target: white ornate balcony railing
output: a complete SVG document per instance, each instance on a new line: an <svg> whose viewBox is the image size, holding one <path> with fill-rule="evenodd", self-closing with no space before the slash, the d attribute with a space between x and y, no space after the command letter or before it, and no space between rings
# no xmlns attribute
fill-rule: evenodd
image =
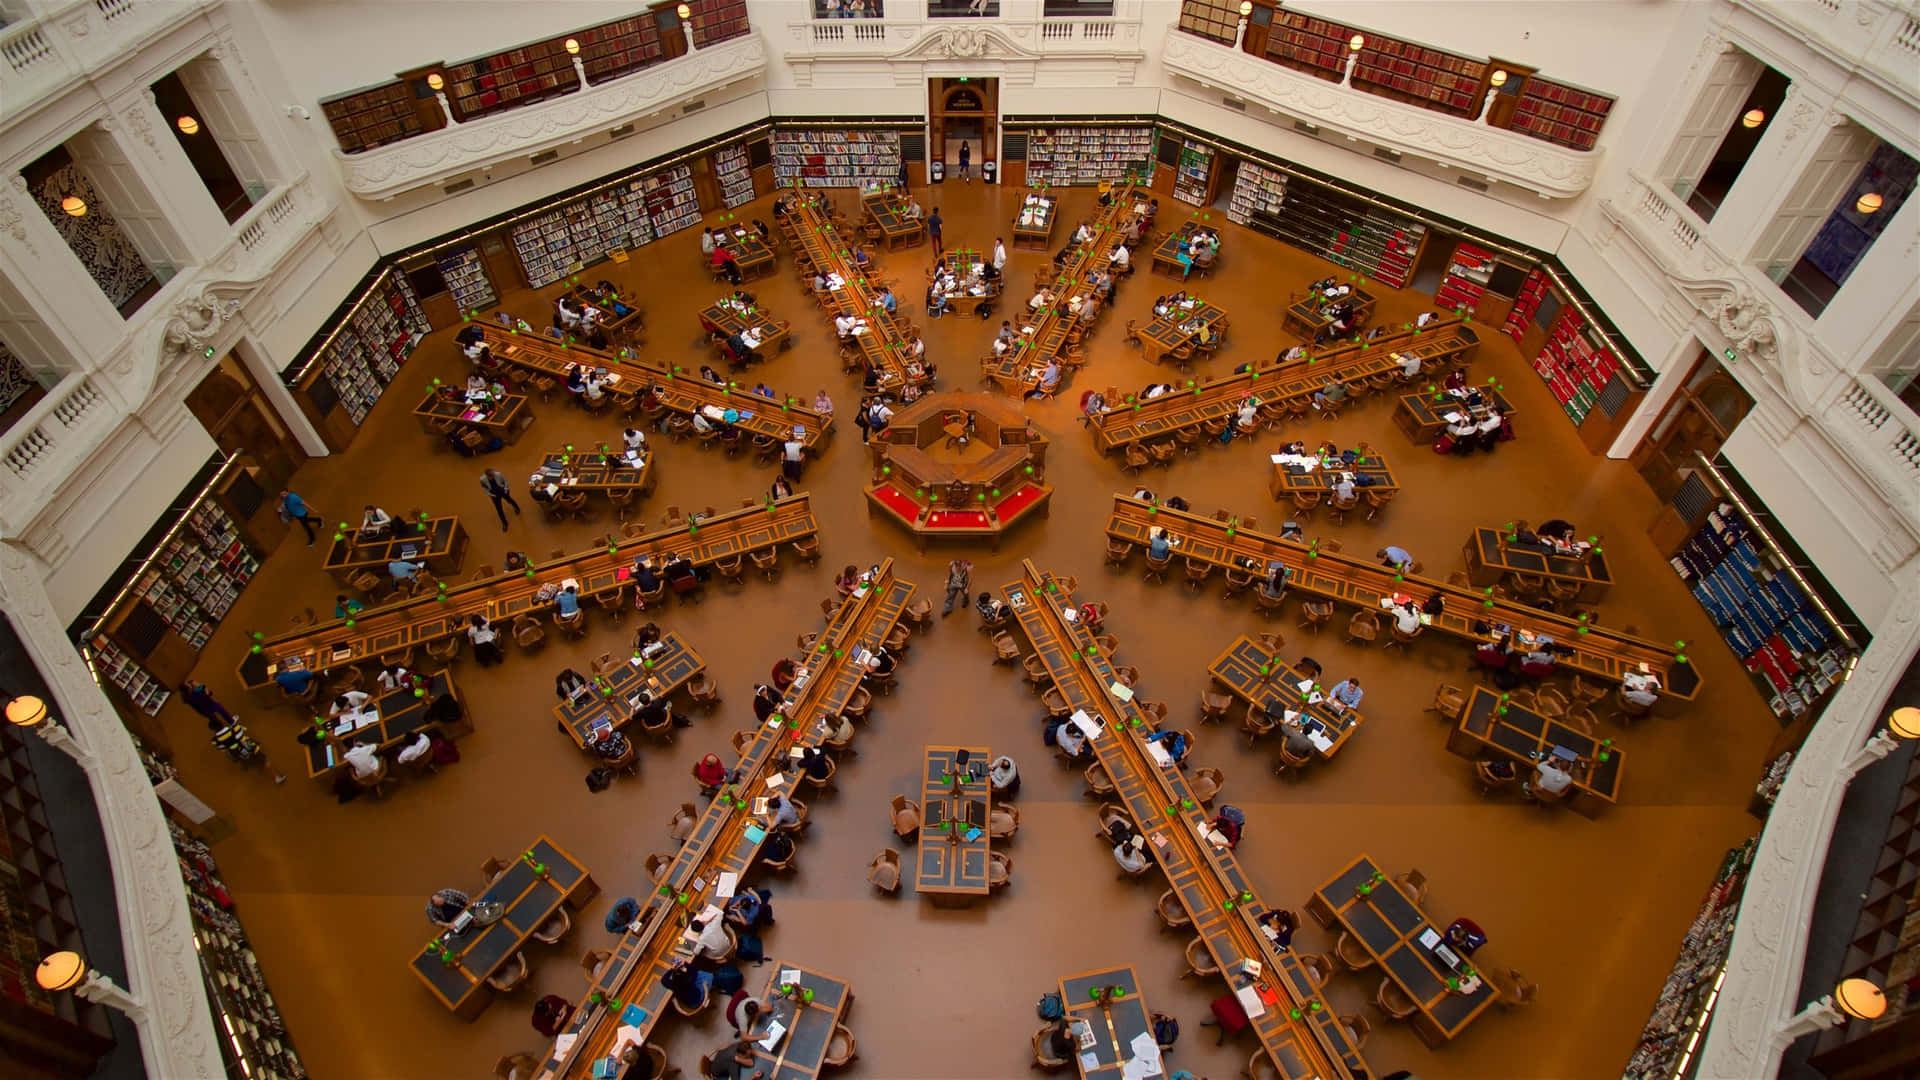
<svg viewBox="0 0 1920 1080"><path fill-rule="evenodd" d="M1315 77L1170 27L1162 59L1169 72L1221 93L1405 155L1430 160L1467 174L1521 187L1547 197L1570 198L1590 187L1599 163L1600 152L1574 150L1511 131L1398 102Z"/></svg>
<svg viewBox="0 0 1920 1080"><path fill-rule="evenodd" d="M812 71L816 63L889 61L908 62L953 60L992 61L1018 65L1046 58L1080 58L1135 63L1144 58L1141 42L1141 20L1134 18L967 19L934 17L923 20L897 19L790 22L783 56L794 69L798 86L831 85Z"/></svg>
<svg viewBox="0 0 1920 1080"><path fill-rule="evenodd" d="M739 81L760 76L766 68L766 53L757 33L700 48L671 60L533 105L456 124L384 146L352 154L335 151L347 190L364 199L384 199L510 158L526 156L577 141L582 137L658 111L675 100L698 96Z"/></svg>
<svg viewBox="0 0 1920 1080"><path fill-rule="evenodd" d="M1905 508L1909 516L1920 518L1920 419L1890 390L1876 379L1855 377L1840 397L1834 411L1850 421L1857 435L1879 448L1873 459L1890 465L1889 479L1894 482L1896 492L1904 492L1908 498Z"/></svg>
<svg viewBox="0 0 1920 1080"><path fill-rule="evenodd" d="M62 5L49 4L46 13L0 29L0 124L5 122L68 83L105 66L118 56L153 39L171 25L215 5L219 0L74 0Z"/></svg>
<svg viewBox="0 0 1920 1080"><path fill-rule="evenodd" d="M1883 86L1911 97L1920 96L1920 8L1911 2L1894 3L1887 0L1818 0L1782 3L1777 0L1733 0L1735 5L1788 32L1829 57L1839 66L1858 70Z"/></svg>
<svg viewBox="0 0 1920 1080"><path fill-rule="evenodd" d="M230 242L205 265L186 268L129 320L122 348L98 361L92 370L72 372L0 437L0 534L19 537L60 492L62 479L76 475L123 422L146 405L149 391L177 360L220 344L224 325L328 212L305 176L278 187L236 223Z"/></svg>

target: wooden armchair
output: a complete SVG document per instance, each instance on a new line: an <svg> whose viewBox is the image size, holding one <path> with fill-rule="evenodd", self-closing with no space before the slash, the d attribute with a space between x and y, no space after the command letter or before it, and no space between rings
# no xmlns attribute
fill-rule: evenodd
<svg viewBox="0 0 1920 1080"><path fill-rule="evenodd" d="M891 894L897 892L901 881L900 853L894 848L885 848L870 861L867 873L867 881L881 891Z"/></svg>
<svg viewBox="0 0 1920 1080"><path fill-rule="evenodd" d="M529 614L522 614L515 619L512 625L512 633L516 644L524 650L530 651L538 648L545 642L546 636L537 619Z"/></svg>
<svg viewBox="0 0 1920 1080"><path fill-rule="evenodd" d="M896 835L904 839L911 840L917 837L923 819L919 803L902 795L895 795L890 804L890 820Z"/></svg>

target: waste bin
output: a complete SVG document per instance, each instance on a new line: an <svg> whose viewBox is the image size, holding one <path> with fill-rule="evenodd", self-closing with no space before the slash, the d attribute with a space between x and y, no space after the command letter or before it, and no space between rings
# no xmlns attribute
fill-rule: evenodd
<svg viewBox="0 0 1920 1080"><path fill-rule="evenodd" d="M936 161L929 164L928 177L930 183L939 183L943 182L945 173L945 167L944 162Z"/></svg>
<svg viewBox="0 0 1920 1080"><path fill-rule="evenodd" d="M984 183L993 183L997 182L997 163L990 160L982 163L981 168L981 176Z"/></svg>

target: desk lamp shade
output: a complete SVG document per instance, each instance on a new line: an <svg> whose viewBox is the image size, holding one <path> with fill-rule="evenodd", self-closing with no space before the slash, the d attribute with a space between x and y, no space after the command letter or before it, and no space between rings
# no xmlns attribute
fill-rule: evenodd
<svg viewBox="0 0 1920 1080"><path fill-rule="evenodd" d="M1834 998L1836 1006L1849 1017L1872 1020L1881 1016L1886 1008L1886 998L1881 988L1870 981L1862 978L1850 978L1840 982L1835 991Z"/></svg>
<svg viewBox="0 0 1920 1080"><path fill-rule="evenodd" d="M71 989L79 984L86 976L86 962L77 952L61 951L45 956L38 966L35 975L38 985L47 991L58 992Z"/></svg>
<svg viewBox="0 0 1920 1080"><path fill-rule="evenodd" d="M1888 727L1895 736L1908 739L1920 738L1920 707L1905 706L1894 710L1889 719ZM9 711L11 718L11 705Z"/></svg>
<svg viewBox="0 0 1920 1080"><path fill-rule="evenodd" d="M17 726L30 728L35 727L46 720L48 712L45 702L35 696L23 696L11 700L6 707L6 715L8 722ZM1920 727L1920 717L1915 717L1916 725Z"/></svg>

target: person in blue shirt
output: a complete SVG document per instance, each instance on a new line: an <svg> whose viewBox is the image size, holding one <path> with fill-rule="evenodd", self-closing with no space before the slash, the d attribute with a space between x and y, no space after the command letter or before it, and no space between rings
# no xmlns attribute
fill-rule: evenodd
<svg viewBox="0 0 1920 1080"><path fill-rule="evenodd" d="M288 694L297 695L306 693L313 683L315 678L312 672L302 669L283 668L274 675L275 682Z"/></svg>
<svg viewBox="0 0 1920 1080"><path fill-rule="evenodd" d="M1335 685L1329 692L1329 697L1337 709L1358 708L1365 692L1361 689L1358 679L1351 677Z"/></svg>
<svg viewBox="0 0 1920 1080"><path fill-rule="evenodd" d="M396 583L405 583L411 581L417 571L424 568L424 564L413 562L403 559L394 559L389 564L389 572Z"/></svg>
<svg viewBox="0 0 1920 1080"><path fill-rule="evenodd" d="M361 602L352 599L343 594L337 594L334 615L336 619L343 619L355 616L363 610L364 606Z"/></svg>
<svg viewBox="0 0 1920 1080"><path fill-rule="evenodd" d="M1183 734L1175 729L1168 731L1157 731L1146 737L1148 742L1159 743L1172 759L1175 764L1182 762L1189 749L1187 742Z"/></svg>
<svg viewBox="0 0 1920 1080"><path fill-rule="evenodd" d="M1377 557L1381 559L1383 565L1394 568L1403 568L1411 564L1414 560L1410 553L1403 548L1396 546L1388 546L1377 551Z"/></svg>
<svg viewBox="0 0 1920 1080"><path fill-rule="evenodd" d="M576 590L569 586L556 595L556 602L558 613L563 617L571 618L578 615L580 610L579 602Z"/></svg>
<svg viewBox="0 0 1920 1080"><path fill-rule="evenodd" d="M880 305L890 314L897 311L897 301L890 288L882 288L878 298Z"/></svg>
<svg viewBox="0 0 1920 1080"><path fill-rule="evenodd" d="M280 491L280 511L287 521L298 521L306 532L308 546L314 546L316 535L313 525L323 523L322 519L312 513L311 509L301 496L288 490Z"/></svg>
<svg viewBox="0 0 1920 1080"><path fill-rule="evenodd" d="M1170 558L1171 552L1170 540L1164 530L1156 530L1150 539L1148 549L1148 557L1155 560L1162 560Z"/></svg>

